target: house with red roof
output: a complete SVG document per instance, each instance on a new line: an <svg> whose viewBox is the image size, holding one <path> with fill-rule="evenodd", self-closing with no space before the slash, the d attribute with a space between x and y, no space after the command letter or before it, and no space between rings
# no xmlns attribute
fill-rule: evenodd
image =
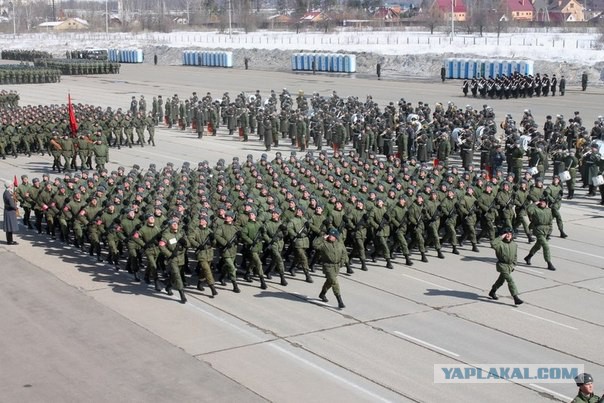
<svg viewBox="0 0 604 403"><path fill-rule="evenodd" d="M504 2L506 19L516 21L533 21L535 14L535 9L531 0L503 0Z"/></svg>
<svg viewBox="0 0 604 403"><path fill-rule="evenodd" d="M467 11L466 5L463 0L434 0L433 7L442 18L447 21L451 20L451 14L453 11L453 20L462 22L466 21Z"/></svg>

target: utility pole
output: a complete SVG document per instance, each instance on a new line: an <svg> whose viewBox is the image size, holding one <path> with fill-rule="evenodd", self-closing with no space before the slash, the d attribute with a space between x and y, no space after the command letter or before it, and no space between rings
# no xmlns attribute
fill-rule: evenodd
<svg viewBox="0 0 604 403"><path fill-rule="evenodd" d="M16 19L15 6L14 2L10 2L9 5L10 6L12 7L12 11L13 27L14 38L16 38L17 33L16 30Z"/></svg>
<svg viewBox="0 0 604 403"><path fill-rule="evenodd" d="M229 0L228 3L228 8L229 26L229 39L231 38L232 30L232 5L231 0Z"/></svg>
<svg viewBox="0 0 604 403"><path fill-rule="evenodd" d="M454 35L454 4L455 0L451 0L451 37L455 36Z"/></svg>
<svg viewBox="0 0 604 403"><path fill-rule="evenodd" d="M109 29L109 22L108 5L108 0L105 0L105 25L106 33L108 33Z"/></svg>

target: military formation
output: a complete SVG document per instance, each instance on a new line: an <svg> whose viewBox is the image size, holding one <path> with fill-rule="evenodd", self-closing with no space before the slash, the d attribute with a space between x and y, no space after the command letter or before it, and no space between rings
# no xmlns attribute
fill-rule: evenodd
<svg viewBox="0 0 604 403"><path fill-rule="evenodd" d="M108 161L109 148L132 147L136 145L143 147L147 144L155 146L155 121L151 116L140 113L132 114L119 108L114 110L110 107L104 109L93 105L74 104L75 122L77 126L77 132L71 127L67 105L38 105L4 109L0 111L0 158L5 159L8 154L16 158L20 155L30 156L34 153L53 156L52 170L58 172L85 169L102 169Z"/></svg>
<svg viewBox="0 0 604 403"><path fill-rule="evenodd" d="M10 90L12 91L0 90L0 109L16 109L19 105L20 96L17 92Z"/></svg>
<svg viewBox="0 0 604 403"><path fill-rule="evenodd" d="M494 242L501 229L522 235L534 246L523 260L528 266L541 250L548 269L555 270L548 244L555 220L560 237L567 238L560 210L563 197L573 198L576 180L585 172L588 189L595 192L593 177L602 172L600 156L601 120L588 133L578 112L567 122L562 115L547 118L542 130L527 109L518 123L509 115L497 126L493 109L486 105L481 110L457 108L453 103L430 105L420 102L415 106L403 99L382 109L369 96L363 103L354 97L341 98L334 92L328 98L315 94L307 98L300 91L294 101L286 89L278 96L274 91L263 101L259 91L249 97L241 93L231 102L226 92L220 100L208 95L198 100L195 93L188 99L154 97L149 111L145 97L132 97L128 112L77 105L81 133L105 148L93 171L51 180L48 176L24 183L20 192L25 224L81 248L122 270L121 261L137 281L140 275L158 291L178 291L182 302L191 271L196 271L199 290L207 283L213 296L217 294L214 277L223 285L228 279L238 293L238 275L251 282L254 276L263 289L274 272L282 285L300 269L306 282L313 282L312 271L321 264L327 279L319 298L327 300L326 292L332 288L340 307L344 306L336 277L341 266L351 275L355 266L367 271L367 261L381 259L390 270L394 259L402 258L406 265L427 261L431 251L437 259L445 258L445 248L458 255L465 244L471 252L478 253L480 241ZM253 132L265 141L267 150L285 138L287 148L300 150L285 157L280 151L271 162L266 154L257 162L250 156L241 164L236 157L230 165L221 160L214 168L203 160L196 167L186 163L177 171L171 163L158 170L153 163L145 173L137 166L127 174L124 168L107 172L108 148L134 144L133 127L116 123L136 117L145 121L138 136L140 147L147 143L144 130L160 124L203 134L205 129L214 136L223 124L222 135L238 135L245 142ZM59 172L75 168L92 171L89 157L77 164L65 108L57 109L50 144L73 152L60 156L54 166ZM551 162L554 174L550 184L543 183ZM475 163L474 152L480 153L480 163ZM165 277L165 287L159 285L162 272ZM501 251L497 259L509 261ZM311 140L316 150L308 151Z"/></svg>
<svg viewBox="0 0 604 403"><path fill-rule="evenodd" d="M57 69L50 67L35 67L28 64L20 64L16 65L0 65L0 85L29 84L34 84L53 83L60 82L61 72Z"/></svg>
<svg viewBox="0 0 604 403"><path fill-rule="evenodd" d="M33 64L38 67L42 67L59 71L64 75L79 75L102 74L119 74L120 70L120 63L103 60L81 59L36 59Z"/></svg>
<svg viewBox="0 0 604 403"><path fill-rule="evenodd" d="M521 183L514 185L512 176L500 172L490 179L486 172L419 164L414 157L404 162L392 155L384 161L371 152L363 159L354 150L347 153L337 152L331 157L323 150L317 156L308 151L299 158L294 151L287 158L278 152L271 162L266 154L257 162L249 155L243 163L236 156L230 165L221 160L213 167L203 160L196 167L186 163L178 170L171 163L159 169L152 163L144 173L137 165L128 173L123 167L111 172L106 169L51 179L48 175L31 180L24 175L17 191L25 225L87 252L101 262L106 259L117 270L126 269L139 282L139 274L159 292L163 288L169 295L178 290L182 302L186 301L184 291L189 281L188 274L197 270L197 289L202 290L207 283L213 297L217 294L214 277L223 285L230 280L234 292L239 292L238 273L247 281L257 280L263 290L275 272L282 287L287 285L286 273L293 277L301 270L306 282L313 283L312 273L319 263L328 277L319 297L325 301L327 289L332 288L340 307L344 307L337 279L340 266L350 275L357 261L361 270L368 270L367 260L383 260L387 269L393 269L393 261L401 255L405 264L413 265L413 255L428 263L428 251L433 250L437 258L444 259L444 245L448 245L454 255L468 241L472 252L477 253L480 240L493 241L499 227L507 226L525 231L529 242L536 241L527 262L542 247L549 270L555 270L550 258L547 241L552 231L552 216L557 213L560 236L565 237L559 210L563 191L558 180L545 187L543 181L526 175ZM160 286L159 273L165 274L165 287Z"/></svg>
<svg viewBox="0 0 604 403"><path fill-rule="evenodd" d="M539 97L555 96L558 91L560 96L565 96L566 86L566 80L563 74L558 81L555 73L550 77L546 74L524 75L516 72L511 75L498 75L494 78L477 77L470 80L464 80L462 84L462 91L465 97L469 94L473 97L496 99L525 98Z"/></svg>
<svg viewBox="0 0 604 403"><path fill-rule="evenodd" d="M14 49L6 49L1 51L0 55L3 60L8 60L27 61L32 62L36 59L45 58L51 58L53 57L50 52L34 50Z"/></svg>

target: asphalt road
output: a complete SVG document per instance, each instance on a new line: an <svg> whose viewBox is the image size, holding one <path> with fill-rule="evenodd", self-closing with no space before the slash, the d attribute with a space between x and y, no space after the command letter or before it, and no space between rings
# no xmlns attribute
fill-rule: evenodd
<svg viewBox="0 0 604 403"><path fill-rule="evenodd" d="M556 229L550 243L556 272L547 271L541 254L536 255L530 268L521 263L514 275L525 304L516 309L505 288L500 289L500 301L490 301L486 295L496 277L493 252L483 243L478 254L463 247L459 256L446 252L444 261L429 253L429 263L422 263L414 255L414 267L403 266L398 258L394 270L386 270L384 261L369 265L369 271L339 277L346 309L336 310L332 296L326 305L318 300L323 275L314 273L315 284L306 284L300 276L290 279L287 288L268 280L269 290L260 290L257 283L243 283L241 295L222 287L214 300L206 293L188 288L189 303L183 306L173 297L158 293L86 255L27 230L19 234L16 248L0 244L3 276L0 286L3 325L0 329L0 391L5 401L134 401L199 400L300 402L412 401L431 402L442 400L504 402L570 401L576 393L575 384L434 384L434 364L583 364L596 380L596 393L604 390L603 312L604 290L602 208L580 188L574 201L564 203L563 212L568 239L558 238ZM124 65L119 76L65 77L60 84L14 86L21 94L21 104L66 103L68 90L76 102L128 109L130 96L144 94L150 106L152 96L211 92L217 98L227 89L232 96L242 90L250 94L259 88L265 97L270 89L327 93L337 89L339 96L372 94L379 103L403 97L410 102L453 102L481 107L484 102L494 107L498 123L507 112L517 117L529 107L541 123L545 115L561 113L568 117L577 109L588 123L600 114L601 88L583 93L570 88L566 96L502 101L465 100L460 95L459 82L399 82L254 71L220 70L168 66ZM225 134L200 140L189 132L161 129L156 132L157 147L110 150L111 166L174 162L243 158L249 153L258 156L264 151L259 142L241 143ZM0 177L8 179L28 172L32 178L50 170L50 156L0 160ZM529 249L525 238L519 237L519 261ZM272 151L289 152L291 147L284 145Z"/></svg>

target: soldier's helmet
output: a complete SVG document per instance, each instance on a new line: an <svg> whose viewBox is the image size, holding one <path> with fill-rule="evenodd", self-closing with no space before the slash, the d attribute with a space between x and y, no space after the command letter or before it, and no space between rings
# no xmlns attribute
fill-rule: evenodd
<svg viewBox="0 0 604 403"><path fill-rule="evenodd" d="M593 378L590 374L586 373L581 373L574 378L575 381L577 386L584 386L582 385L593 383Z"/></svg>

